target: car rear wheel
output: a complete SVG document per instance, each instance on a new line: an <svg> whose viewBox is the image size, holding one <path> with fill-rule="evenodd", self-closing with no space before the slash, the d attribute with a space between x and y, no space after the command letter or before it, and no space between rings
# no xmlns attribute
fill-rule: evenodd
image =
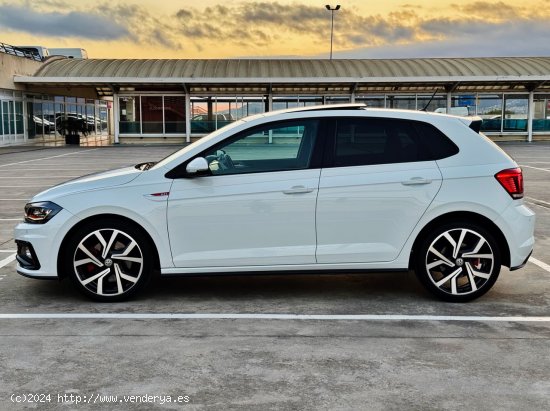
<svg viewBox="0 0 550 411"><path fill-rule="evenodd" d="M140 229L113 219L105 219L82 226L68 241L64 259L65 269L78 289L86 295L97 301L122 301L133 295L149 281L152 269L151 248Z"/></svg>
<svg viewBox="0 0 550 411"><path fill-rule="evenodd" d="M428 290L441 299L452 302L465 302L478 298L487 292L495 283L500 272L501 260L498 244L490 233L482 227L474 224L464 222L444 225L430 232L424 239L415 256L416 262L415 270L419 279Z"/></svg>

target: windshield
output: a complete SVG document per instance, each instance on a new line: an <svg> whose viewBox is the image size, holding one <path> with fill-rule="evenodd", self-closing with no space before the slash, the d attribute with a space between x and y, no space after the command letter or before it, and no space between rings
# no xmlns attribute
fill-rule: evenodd
<svg viewBox="0 0 550 411"><path fill-rule="evenodd" d="M181 149L173 153L161 160L152 167L152 169L157 169L164 166L169 163L188 152L192 150L197 144L201 144L210 140L214 138L220 134L230 130L239 126L245 121L241 120L238 120L223 127L217 130Z"/></svg>

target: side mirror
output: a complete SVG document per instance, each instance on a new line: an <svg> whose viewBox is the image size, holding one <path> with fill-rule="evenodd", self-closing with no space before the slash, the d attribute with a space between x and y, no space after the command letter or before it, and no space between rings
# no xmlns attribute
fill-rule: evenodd
<svg viewBox="0 0 550 411"><path fill-rule="evenodd" d="M202 157L197 157L187 164L186 169L186 173L191 176L201 175L210 172L208 163L206 159Z"/></svg>

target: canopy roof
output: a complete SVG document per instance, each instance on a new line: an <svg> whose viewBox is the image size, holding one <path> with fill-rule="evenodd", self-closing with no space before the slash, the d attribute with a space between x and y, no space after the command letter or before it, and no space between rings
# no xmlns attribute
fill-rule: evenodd
<svg viewBox="0 0 550 411"><path fill-rule="evenodd" d="M100 90L131 86L161 88L177 86L193 92L233 93L238 91L253 93L264 91L301 93L306 92L336 94L344 92L432 91L437 87L443 87L446 91L469 90L488 91L511 90L550 90L550 57L507 57L503 58L441 58L419 59L339 59L335 60L291 59L218 59L207 60L191 59L80 59L54 58L47 62L32 76L15 77L14 82L32 85L69 85L93 86Z"/></svg>

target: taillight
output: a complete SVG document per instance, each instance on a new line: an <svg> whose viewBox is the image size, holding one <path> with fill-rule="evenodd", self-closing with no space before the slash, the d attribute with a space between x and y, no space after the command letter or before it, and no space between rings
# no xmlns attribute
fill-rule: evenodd
<svg viewBox="0 0 550 411"><path fill-rule="evenodd" d="M504 188L510 195L514 199L518 199L523 198L524 189L523 184L523 177L521 168L516 168L510 169L503 170L496 174L495 177Z"/></svg>

